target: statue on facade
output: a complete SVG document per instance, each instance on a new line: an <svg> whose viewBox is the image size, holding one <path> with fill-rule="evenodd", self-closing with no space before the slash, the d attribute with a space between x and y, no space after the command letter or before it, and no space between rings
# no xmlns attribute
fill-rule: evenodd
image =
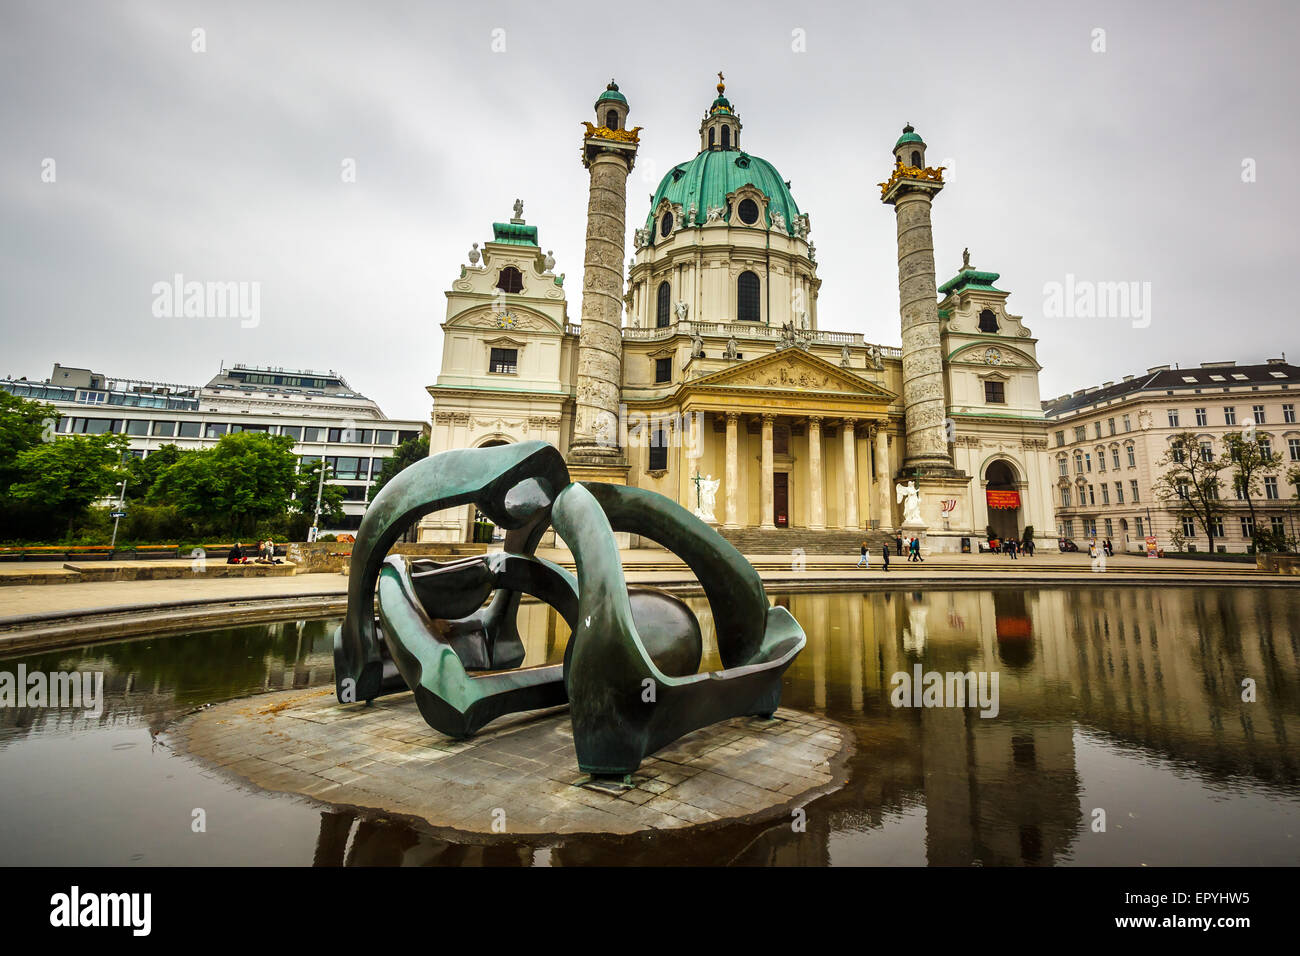
<svg viewBox="0 0 1300 956"><path fill-rule="evenodd" d="M553 250L548 250L543 262L543 270L545 274L551 274L556 262L553 256Z"/></svg>
<svg viewBox="0 0 1300 956"><path fill-rule="evenodd" d="M720 483L720 479L712 479L711 474L701 477L697 471L693 480L696 485L697 493L697 506L694 512L695 516L706 522L716 523L717 519L715 513L716 494Z"/></svg>
<svg viewBox="0 0 1300 956"><path fill-rule="evenodd" d="M693 358L704 358L704 342L702 336L697 332L692 339L691 353Z"/></svg>
<svg viewBox="0 0 1300 956"><path fill-rule="evenodd" d="M639 228L634 231L634 246L638 249L645 247L646 243L647 231L645 228Z"/></svg>
<svg viewBox="0 0 1300 956"><path fill-rule="evenodd" d="M692 202L686 214L685 225L688 227L692 227L696 225L695 221L697 216L698 208L696 204Z"/></svg>
<svg viewBox="0 0 1300 956"><path fill-rule="evenodd" d="M808 247L808 257L810 261L815 264L816 262L816 254L815 243L809 240Z"/></svg>
<svg viewBox="0 0 1300 956"><path fill-rule="evenodd" d="M790 322L782 323L778 349L793 347L797 344L794 327Z"/></svg>
<svg viewBox="0 0 1300 956"><path fill-rule="evenodd" d="M841 358L840 365L845 368L849 368L851 364L851 351L849 346L846 344L841 347Z"/></svg>
<svg viewBox="0 0 1300 956"><path fill-rule="evenodd" d="M721 206L708 206L706 210L706 224L718 223L722 221L726 211L725 207Z"/></svg>
<svg viewBox="0 0 1300 956"><path fill-rule="evenodd" d="M970 260L969 248L964 248L962 256L963 257L962 272L971 269Z"/></svg>
<svg viewBox="0 0 1300 956"><path fill-rule="evenodd" d="M522 200L517 198L513 204L514 216L515 220L522 220L523 212L523 204Z"/></svg>
<svg viewBox="0 0 1300 956"><path fill-rule="evenodd" d="M738 344L734 338L729 338L724 353L724 358L731 360L735 360L739 357Z"/></svg>
<svg viewBox="0 0 1300 956"><path fill-rule="evenodd" d="M689 304L684 300L678 300L674 306L674 310L679 323L686 321L689 310Z"/></svg>
<svg viewBox="0 0 1300 956"><path fill-rule="evenodd" d="M903 525L924 525L919 506L919 491L912 480L905 484L896 485L896 503L903 503Z"/></svg>
<svg viewBox="0 0 1300 956"><path fill-rule="evenodd" d="M806 241L810 231L809 219L807 214L802 214L794 218L794 231L796 236Z"/></svg>
<svg viewBox="0 0 1300 956"><path fill-rule="evenodd" d="M883 370L883 362L881 350L878 345L870 345L868 350L871 366L874 370Z"/></svg>
<svg viewBox="0 0 1300 956"><path fill-rule="evenodd" d="M476 241L467 255L472 266L479 263L481 256L479 249L479 245Z"/></svg>
<svg viewBox="0 0 1300 956"><path fill-rule="evenodd" d="M808 314L806 310L798 309L794 311L795 324L798 328L807 330L808 326L807 318Z"/></svg>
<svg viewBox="0 0 1300 956"><path fill-rule="evenodd" d="M771 228L783 234L788 234L783 212L773 209L770 214L771 218Z"/></svg>

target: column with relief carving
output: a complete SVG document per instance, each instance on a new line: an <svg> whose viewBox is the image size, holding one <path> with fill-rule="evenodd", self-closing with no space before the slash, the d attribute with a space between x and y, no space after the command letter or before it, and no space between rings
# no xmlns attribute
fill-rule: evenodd
<svg viewBox="0 0 1300 956"><path fill-rule="evenodd" d="M725 486L725 527L730 528L740 528L739 513L738 435L738 424L739 414L735 412L726 412Z"/></svg>
<svg viewBox="0 0 1300 956"><path fill-rule="evenodd" d="M810 512L809 527L812 531L825 529L821 448L821 416L810 416L808 431L809 455L809 490Z"/></svg>
<svg viewBox="0 0 1300 956"><path fill-rule="evenodd" d="M760 528L775 530L774 517L774 461L773 428L775 415L765 413L762 417L761 446L761 503Z"/></svg>
<svg viewBox="0 0 1300 956"><path fill-rule="evenodd" d="M880 421L875 427L876 465L876 480L879 499L880 530L884 531L892 529L890 502L891 490L890 486L889 439L885 423Z"/></svg>
<svg viewBox="0 0 1300 956"><path fill-rule="evenodd" d="M856 448L855 419L845 418L842 424L843 439L845 528L855 530L859 529L856 463Z"/></svg>

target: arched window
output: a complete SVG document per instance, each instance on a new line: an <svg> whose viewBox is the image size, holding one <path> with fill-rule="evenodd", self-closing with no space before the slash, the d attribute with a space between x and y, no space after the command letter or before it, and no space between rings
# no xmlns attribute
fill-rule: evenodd
<svg viewBox="0 0 1300 956"><path fill-rule="evenodd" d="M708 144L710 148L713 148L715 144L715 128L710 128L708 136Z"/></svg>
<svg viewBox="0 0 1300 956"><path fill-rule="evenodd" d="M750 321L757 322L761 320L760 290L760 281L757 275L751 271L747 271L740 274L737 281L737 316L739 321Z"/></svg>
<svg viewBox="0 0 1300 956"><path fill-rule="evenodd" d="M724 125L721 129L721 145L723 149L730 149L731 144L730 137L730 128Z"/></svg>
<svg viewBox="0 0 1300 956"><path fill-rule="evenodd" d="M674 219L671 212L665 212L661 218L660 225L660 237L665 238L671 234L674 224Z"/></svg>
<svg viewBox="0 0 1300 956"><path fill-rule="evenodd" d="M759 208L756 202L751 199L743 199L738 207L738 214L741 221L747 225L752 225L756 223L759 217Z"/></svg>
<svg viewBox="0 0 1300 956"><path fill-rule="evenodd" d="M519 270L513 267L506 267L502 269L498 279L497 288L507 293L518 293L522 291L522 276Z"/></svg>
<svg viewBox="0 0 1300 956"><path fill-rule="evenodd" d="M670 284L665 281L660 283L657 291L656 328L664 328L670 325Z"/></svg>
<svg viewBox="0 0 1300 956"><path fill-rule="evenodd" d="M914 167L921 167L921 154L917 151L914 150L911 154L911 165Z"/></svg>
<svg viewBox="0 0 1300 956"><path fill-rule="evenodd" d="M985 309L980 312L978 323L979 332L994 333L998 332L998 324L994 312L989 309Z"/></svg>
<svg viewBox="0 0 1300 956"><path fill-rule="evenodd" d="M618 128L618 112L612 109L607 112L605 126L612 130Z"/></svg>

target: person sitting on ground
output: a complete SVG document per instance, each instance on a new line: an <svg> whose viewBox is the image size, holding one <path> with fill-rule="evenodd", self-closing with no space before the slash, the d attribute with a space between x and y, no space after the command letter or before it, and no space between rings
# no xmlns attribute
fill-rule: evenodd
<svg viewBox="0 0 1300 956"><path fill-rule="evenodd" d="M237 541L234 546L229 552L226 564L238 564L243 563L244 559L241 543Z"/></svg>

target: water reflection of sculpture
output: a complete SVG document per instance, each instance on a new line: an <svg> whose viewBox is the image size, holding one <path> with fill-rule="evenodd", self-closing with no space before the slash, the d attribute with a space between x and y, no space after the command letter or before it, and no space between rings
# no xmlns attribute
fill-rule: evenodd
<svg viewBox="0 0 1300 956"><path fill-rule="evenodd" d="M779 707L782 675L807 641L801 628L783 607L770 608L759 576L739 552L701 520L667 498L647 491L597 483L571 484L559 451L540 441L488 448L447 451L413 465L389 482L367 510L353 551L347 616L335 636L336 692L341 702L365 701L410 687L425 721L452 737L468 737L497 716L569 703L579 766L586 772L620 774L634 771L643 758L688 732L737 715L769 716ZM638 533L674 551L691 567L707 595L716 620L722 671L697 674L703 648L698 621L684 603L664 591L626 586L614 532ZM409 524L422 515L471 502L507 532L503 552L444 563L385 555ZM525 653L514 620L523 592L553 605L573 630L562 665L520 668ZM533 553L551 522L573 551L578 578Z"/></svg>

